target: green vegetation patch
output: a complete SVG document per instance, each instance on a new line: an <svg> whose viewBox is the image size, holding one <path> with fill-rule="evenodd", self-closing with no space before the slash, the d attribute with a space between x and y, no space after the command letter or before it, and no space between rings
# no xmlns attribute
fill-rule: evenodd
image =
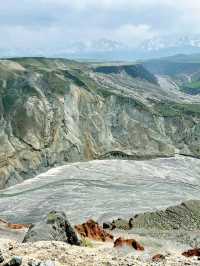
<svg viewBox="0 0 200 266"><path fill-rule="evenodd" d="M196 103L192 104L183 103L181 104L177 103L161 102L163 103L156 104L155 108L156 112L165 117L171 117L187 115L196 115L200 116L200 104Z"/></svg>
<svg viewBox="0 0 200 266"><path fill-rule="evenodd" d="M81 72L78 71L80 70L75 71L77 70L72 71L74 70L68 71L70 70L65 70L63 71L62 71L64 75L64 77L71 80L78 86L86 87L86 84L82 81L81 76Z"/></svg>
<svg viewBox="0 0 200 266"><path fill-rule="evenodd" d="M200 94L200 81L196 81L194 82L188 83L181 86L181 90L186 93L189 94L193 95Z"/></svg>
<svg viewBox="0 0 200 266"><path fill-rule="evenodd" d="M200 81L195 81L197 82L192 82L186 85L188 87L194 89L200 89Z"/></svg>
<svg viewBox="0 0 200 266"><path fill-rule="evenodd" d="M82 237L81 240L81 245L84 247L93 248L94 246L92 242L92 241L87 238Z"/></svg>

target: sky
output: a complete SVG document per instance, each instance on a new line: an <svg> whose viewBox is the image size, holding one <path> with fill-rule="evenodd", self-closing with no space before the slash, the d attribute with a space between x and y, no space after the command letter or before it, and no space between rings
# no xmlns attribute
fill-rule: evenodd
<svg viewBox="0 0 200 266"><path fill-rule="evenodd" d="M147 40L158 38L173 38L195 34L200 34L200 0L7 0L1 2L0 9L0 54L24 53L28 55L29 53L54 54L58 54L63 52L72 53L86 49L94 50L103 49L111 49L114 44L115 47L134 48L138 47ZM110 42L105 44L105 40L109 40Z"/></svg>

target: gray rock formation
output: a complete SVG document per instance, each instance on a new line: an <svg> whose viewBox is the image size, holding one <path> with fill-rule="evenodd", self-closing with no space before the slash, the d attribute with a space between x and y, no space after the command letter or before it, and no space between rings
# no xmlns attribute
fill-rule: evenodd
<svg viewBox="0 0 200 266"><path fill-rule="evenodd" d="M167 208L166 210L162 210L153 212L148 212L135 215L135 216L128 221L128 220L119 219L114 221L110 224L110 228L114 228L125 229L125 230L133 228L153 229L160 230L200 230L200 200L190 200L179 205ZM109 224L106 224L108 228Z"/></svg>
<svg viewBox="0 0 200 266"><path fill-rule="evenodd" d="M11 257L13 258L8 262L3 265L5 266L18 266L22 265L22 257L17 256L13 256L15 257Z"/></svg>
<svg viewBox="0 0 200 266"><path fill-rule="evenodd" d="M38 58L21 59L0 60L0 189L17 183L42 171L48 167L53 167L67 162L106 158L128 158L133 159L172 156L176 153L199 157L200 153L199 145L200 137L200 102L198 97L189 97L175 87L171 88L159 86L155 77L141 66L112 66L109 71L94 64L81 64L74 61Z"/></svg>
<svg viewBox="0 0 200 266"><path fill-rule="evenodd" d="M30 228L26 234L24 239L23 241L24 243L28 242L47 241L61 241L74 245L80 245L80 242L74 230L71 226L66 217L65 213L53 211L48 214L47 219L46 221L42 221L30 227Z"/></svg>

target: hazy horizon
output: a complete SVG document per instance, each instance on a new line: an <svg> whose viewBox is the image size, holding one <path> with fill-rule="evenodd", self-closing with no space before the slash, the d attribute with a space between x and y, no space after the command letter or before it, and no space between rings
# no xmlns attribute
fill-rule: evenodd
<svg viewBox="0 0 200 266"><path fill-rule="evenodd" d="M157 0L143 0L139 1L121 0L116 1L112 0L102 0L101 2L94 0L34 0L25 1L9 0L1 4L0 9L0 32L2 37L0 43L0 57L27 56L66 57L71 58L107 60L132 60L155 57L171 55L178 53L196 53L200 52L200 31L199 27L200 19L200 2L196 0L187 1L183 0L174 1L170 0L159 1Z"/></svg>

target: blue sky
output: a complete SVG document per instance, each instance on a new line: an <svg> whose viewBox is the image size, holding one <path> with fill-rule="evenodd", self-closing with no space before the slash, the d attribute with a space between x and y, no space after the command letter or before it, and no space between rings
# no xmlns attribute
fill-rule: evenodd
<svg viewBox="0 0 200 266"><path fill-rule="evenodd" d="M108 39L118 43L122 43L126 47L139 47L145 40L169 36L173 39L173 36L184 36L190 34L200 34L200 0L115 0L23 0L7 0L1 2L0 9L0 32L1 36L0 43L0 49L3 53L15 51L28 51L45 53L49 54L61 51L65 51L74 52L75 46L79 50L84 45L93 49L98 46L98 40L103 39Z"/></svg>

